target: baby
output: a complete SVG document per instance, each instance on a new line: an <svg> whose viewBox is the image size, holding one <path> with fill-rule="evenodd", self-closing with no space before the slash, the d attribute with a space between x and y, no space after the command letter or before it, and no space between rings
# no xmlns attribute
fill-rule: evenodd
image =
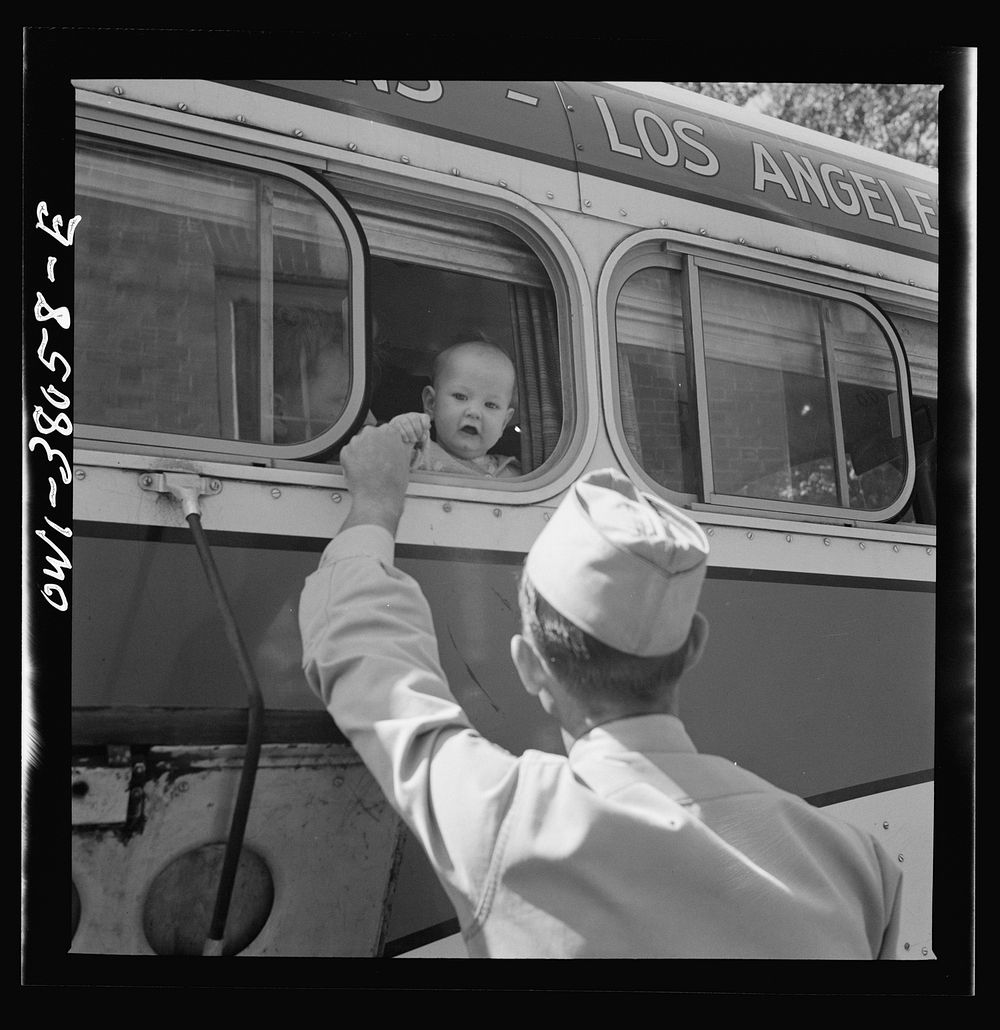
<svg viewBox="0 0 1000 1030"><path fill-rule="evenodd" d="M484 341L469 341L453 345L439 354L434 365L433 386L425 386L422 394L424 413L404 413L391 419L406 441L416 446L411 468L420 470L484 475L495 478L519 476L520 467L516 458L498 456L487 453L499 440L515 411L512 402L516 377L513 364L500 348ZM430 439L431 422L435 430L436 442Z"/></svg>

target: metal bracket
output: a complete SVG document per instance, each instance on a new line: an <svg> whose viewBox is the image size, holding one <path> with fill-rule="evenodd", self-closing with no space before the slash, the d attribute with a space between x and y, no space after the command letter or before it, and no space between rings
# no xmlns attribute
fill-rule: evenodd
<svg viewBox="0 0 1000 1030"><path fill-rule="evenodd" d="M148 491L169 494L180 501L185 515L200 514L199 497L218 494L222 489L222 483L217 479L208 479L193 473L171 471L143 472L139 477L139 488Z"/></svg>

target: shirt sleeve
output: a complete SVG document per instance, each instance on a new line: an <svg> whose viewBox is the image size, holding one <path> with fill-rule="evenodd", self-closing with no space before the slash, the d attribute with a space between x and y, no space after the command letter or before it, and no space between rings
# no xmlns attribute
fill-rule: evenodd
<svg viewBox="0 0 1000 1030"><path fill-rule="evenodd" d="M516 795L518 759L477 733L451 694L441 668L430 609L416 581L393 565L393 537L379 526L356 526L335 537L325 550L318 569L306 581L300 600L299 616L306 679L364 761L388 799L420 841L449 894L464 928L469 922L488 879L495 848Z"/></svg>

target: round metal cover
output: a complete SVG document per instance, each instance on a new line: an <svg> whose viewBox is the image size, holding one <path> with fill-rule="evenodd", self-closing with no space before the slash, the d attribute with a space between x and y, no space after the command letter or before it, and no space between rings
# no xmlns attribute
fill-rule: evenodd
<svg viewBox="0 0 1000 1030"><path fill-rule="evenodd" d="M153 880L146 898L143 915L143 928L150 946L159 955L201 955L209 932L225 850L225 843L213 843L196 848L175 858ZM271 873L264 859L244 846L240 858L227 917L223 955L234 955L245 949L256 937L266 922L273 904L274 890Z"/></svg>

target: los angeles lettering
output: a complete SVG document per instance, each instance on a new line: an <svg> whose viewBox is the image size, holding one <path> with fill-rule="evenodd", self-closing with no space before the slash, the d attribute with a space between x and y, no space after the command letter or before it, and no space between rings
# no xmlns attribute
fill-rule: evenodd
<svg viewBox="0 0 1000 1030"><path fill-rule="evenodd" d="M806 204L818 204L825 208L834 207L848 216L862 216L872 221L895 225L906 230L938 238L937 215L929 194L906 184L899 197L884 178L878 178L829 162L820 162L817 167L807 156L797 156L786 150L777 151L778 157L756 140L753 144L754 172L753 189L762 193L770 189L780 189L790 200Z"/></svg>

